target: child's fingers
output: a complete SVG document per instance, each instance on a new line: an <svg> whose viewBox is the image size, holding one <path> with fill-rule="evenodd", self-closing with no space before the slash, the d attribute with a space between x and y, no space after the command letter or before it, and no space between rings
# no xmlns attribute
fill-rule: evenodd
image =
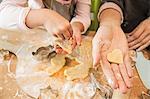
<svg viewBox="0 0 150 99"><path fill-rule="evenodd" d="M75 39L78 46L79 44L80 46L82 38L81 37L81 33L76 33L75 35Z"/></svg>
<svg viewBox="0 0 150 99"><path fill-rule="evenodd" d="M56 50L56 54L57 53L59 54L63 52L63 49L59 48L57 48Z"/></svg>

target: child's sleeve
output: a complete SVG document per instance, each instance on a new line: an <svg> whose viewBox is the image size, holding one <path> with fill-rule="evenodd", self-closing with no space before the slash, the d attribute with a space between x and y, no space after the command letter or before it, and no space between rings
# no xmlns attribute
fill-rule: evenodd
<svg viewBox="0 0 150 99"><path fill-rule="evenodd" d="M98 18L100 21L99 17L101 13L105 10L110 8L115 10L119 12L121 16L122 20L122 22L120 23L122 23L124 18L123 17L124 3L124 1L122 0L102 0L101 6L98 14Z"/></svg>
<svg viewBox="0 0 150 99"><path fill-rule="evenodd" d="M25 19L27 15L30 10L30 8L26 7L25 6L27 2L27 0L3 0L1 4L0 5L0 28L11 29L27 29L27 26L25 24Z"/></svg>
<svg viewBox="0 0 150 99"><path fill-rule="evenodd" d="M90 10L91 0L77 0L76 8L75 12L75 16L71 21L71 23L76 22L81 22L82 23L84 27L84 31L83 34L86 32L89 27L91 22L90 15Z"/></svg>
<svg viewBox="0 0 150 99"><path fill-rule="evenodd" d="M36 8L40 8L44 5L42 5L42 0L3 0L1 4L0 5L0 28L11 29L21 29L25 30L28 29L28 28L25 23L26 17L28 14L31 8L32 9ZM28 8L27 6L27 2L29 6Z"/></svg>

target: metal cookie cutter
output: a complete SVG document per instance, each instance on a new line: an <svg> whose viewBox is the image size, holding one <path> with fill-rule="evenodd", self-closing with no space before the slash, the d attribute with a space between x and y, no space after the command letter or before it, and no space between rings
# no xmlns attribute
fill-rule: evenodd
<svg viewBox="0 0 150 99"><path fill-rule="evenodd" d="M54 47L50 45L46 47L41 47L38 49L37 50L37 51L32 53L32 55L36 57L37 60L41 61L45 61L49 60L54 57L55 57L57 53L55 51Z"/></svg>

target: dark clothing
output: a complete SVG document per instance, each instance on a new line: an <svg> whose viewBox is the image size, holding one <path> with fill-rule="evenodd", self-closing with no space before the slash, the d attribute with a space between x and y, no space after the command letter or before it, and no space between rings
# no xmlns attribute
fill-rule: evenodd
<svg viewBox="0 0 150 99"><path fill-rule="evenodd" d="M148 18L150 15L150 0L102 0L102 4L104 4L106 2L112 2L116 4L122 9L123 13L124 21L123 19L123 24L121 26L124 32L127 33L131 32L134 29L144 20Z"/></svg>

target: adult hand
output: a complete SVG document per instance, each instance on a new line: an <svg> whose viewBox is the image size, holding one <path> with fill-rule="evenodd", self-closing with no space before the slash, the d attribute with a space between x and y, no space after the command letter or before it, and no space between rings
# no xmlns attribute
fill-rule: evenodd
<svg viewBox="0 0 150 99"><path fill-rule="evenodd" d="M132 77L132 70L130 61L128 53L128 46L126 38L120 26L112 25L101 25L96 34L93 40L93 49L92 53L93 57L93 65L96 66L100 61L101 60L102 69L107 79L109 84L114 88L116 89L119 88L119 90L123 93L125 93L129 87L130 88L132 86L130 77ZM123 64L118 64L110 63L107 59L107 54L114 49L120 49L122 51L123 57Z"/></svg>
<svg viewBox="0 0 150 99"><path fill-rule="evenodd" d="M136 27L138 28L136 28L130 33L128 38L129 48L132 49L137 49L137 51L143 50L144 49L150 45L150 19L147 19L145 20Z"/></svg>

